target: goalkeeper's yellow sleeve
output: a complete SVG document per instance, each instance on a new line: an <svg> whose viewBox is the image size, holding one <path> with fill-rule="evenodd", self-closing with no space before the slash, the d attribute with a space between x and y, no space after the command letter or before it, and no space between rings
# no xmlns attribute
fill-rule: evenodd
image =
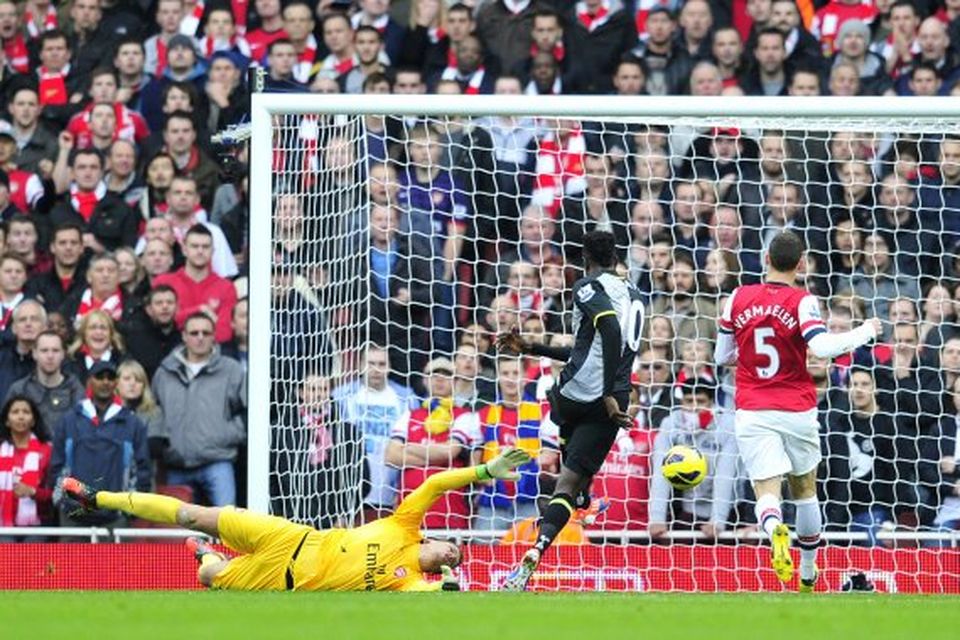
<svg viewBox="0 0 960 640"><path fill-rule="evenodd" d="M402 590L402 591L411 592L434 592L442 590L442 583L439 581L430 582L425 580L420 580L406 584Z"/></svg>
<svg viewBox="0 0 960 640"><path fill-rule="evenodd" d="M438 498L448 491L461 488L474 482L490 479L486 469L486 464L471 467L444 471L431 476L419 487L403 500L392 517L405 528L418 531L423 517L426 512Z"/></svg>

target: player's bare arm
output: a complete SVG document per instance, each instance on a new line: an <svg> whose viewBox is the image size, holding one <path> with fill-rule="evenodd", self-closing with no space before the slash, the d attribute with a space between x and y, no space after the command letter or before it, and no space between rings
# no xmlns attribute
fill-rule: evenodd
<svg viewBox="0 0 960 640"><path fill-rule="evenodd" d="M515 327L512 331L499 334L496 339L495 344L496 348L501 351L510 351L516 353L546 357L563 362L567 361L570 357L571 349L565 346L551 346L522 337L519 333L519 329Z"/></svg>

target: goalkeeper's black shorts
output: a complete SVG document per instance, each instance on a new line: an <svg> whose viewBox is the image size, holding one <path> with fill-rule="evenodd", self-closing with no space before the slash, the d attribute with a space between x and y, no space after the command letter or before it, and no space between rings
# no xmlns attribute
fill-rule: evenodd
<svg viewBox="0 0 960 640"><path fill-rule="evenodd" d="M548 397L551 407L551 419L558 425L564 466L581 475L594 475L598 472L617 437L618 427L609 418L601 398L589 403L573 401L561 395L555 387L550 390ZM628 403L628 392L613 394L622 410L626 410Z"/></svg>

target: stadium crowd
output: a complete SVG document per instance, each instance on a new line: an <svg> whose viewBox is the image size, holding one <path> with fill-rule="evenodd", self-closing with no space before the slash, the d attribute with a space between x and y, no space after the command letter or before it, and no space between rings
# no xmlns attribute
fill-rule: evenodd
<svg viewBox="0 0 960 640"><path fill-rule="evenodd" d="M695 528L708 536L751 527L750 495L731 436L733 373L710 364L718 311L737 284L760 281L764 248L779 229L802 233L810 251L802 283L824 300L823 314L837 331L874 316L888 323L882 342L831 362L808 362L820 390L825 458L822 488L829 528L876 533L884 527L960 527L960 479L955 460L960 397L960 138L934 133L673 127L561 119L365 117L362 130L333 118L289 117L276 130L274 173L272 488L275 512L326 527L382 516L432 472L494 457L501 446L518 444L536 455L517 483L501 482L446 496L427 518L428 527L510 530L509 539L525 537L559 465L559 439L543 399L558 364L493 351L493 336L514 329L558 343L570 340L570 286L577 274L579 238L592 229L612 230L622 248L622 271L644 294L648 314L634 387L636 428L621 435L593 487L598 502L578 515L566 539L582 542L588 530ZM0 525L122 524L114 511L77 516L54 482L66 472L103 489L166 487L214 505L242 502L246 421L248 207L245 148L215 149L209 136L248 117L248 69L262 67L264 91L314 93L881 96L954 95L960 75L960 1L670 0L547 2L508 0L448 4L441 0L226 1L0 0L0 206L4 246L0 274ZM655 472L663 450L681 441L706 453L714 475L695 490L676 496Z"/></svg>

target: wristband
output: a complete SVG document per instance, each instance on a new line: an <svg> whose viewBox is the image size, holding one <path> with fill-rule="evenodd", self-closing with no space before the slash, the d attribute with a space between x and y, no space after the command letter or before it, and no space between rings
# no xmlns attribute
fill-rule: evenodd
<svg viewBox="0 0 960 640"><path fill-rule="evenodd" d="M486 480L493 479L487 468L487 464L482 464L476 467L476 474L479 480Z"/></svg>

